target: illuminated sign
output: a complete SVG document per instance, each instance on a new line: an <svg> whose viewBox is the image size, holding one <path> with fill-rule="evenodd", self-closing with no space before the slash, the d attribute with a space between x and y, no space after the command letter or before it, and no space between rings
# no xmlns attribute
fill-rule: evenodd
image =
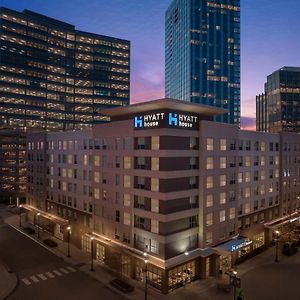
<svg viewBox="0 0 300 300"><path fill-rule="evenodd" d="M251 244L252 244L252 241L246 241L238 245L232 245L231 248L231 252L233 252L238 250Z"/></svg>
<svg viewBox="0 0 300 300"><path fill-rule="evenodd" d="M185 113L177 112L174 111L170 112L157 112L134 116L134 129L159 128L166 128L164 127L174 128L197 129L198 121L198 116L193 115Z"/></svg>

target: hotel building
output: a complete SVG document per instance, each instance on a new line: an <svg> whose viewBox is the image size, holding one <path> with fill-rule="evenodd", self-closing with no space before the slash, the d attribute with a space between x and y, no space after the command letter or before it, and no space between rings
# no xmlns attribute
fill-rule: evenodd
<svg viewBox="0 0 300 300"><path fill-rule="evenodd" d="M128 105L130 88L130 41L77 30L74 25L68 24L28 10L20 12L1 7L0 14L0 127L20 128L24 130L31 128L43 128L47 130L69 130L86 128L94 124L106 122L110 119L102 113L103 109L112 107ZM0 172L0 177L5 175Z"/></svg>
<svg viewBox="0 0 300 300"><path fill-rule="evenodd" d="M214 116L225 113L223 109L171 99L162 99L103 111L112 119L110 123L95 125L92 129L64 132L33 132L28 134L27 149L27 203L24 207L31 222L35 222L37 213L41 213L39 222L58 238L65 238L67 225L72 226L72 242L85 251L91 251L91 244L96 249L94 258L126 276L139 280L144 280L144 252L148 257L148 283L165 293L198 279L204 279L226 271L253 250L264 246L267 240L264 224L289 213L297 211L299 207L300 185L296 175L300 168L296 158L300 152L300 138L284 133L282 135L239 130L238 126L213 122ZM284 149L291 149L296 162L289 160ZM282 196L289 195L282 206ZM285 179L280 174L286 174Z"/></svg>
<svg viewBox="0 0 300 300"><path fill-rule="evenodd" d="M165 16L165 96L171 98L218 107L226 109L227 113L216 116L215 121L240 125L240 0L173 0L167 10Z"/></svg>

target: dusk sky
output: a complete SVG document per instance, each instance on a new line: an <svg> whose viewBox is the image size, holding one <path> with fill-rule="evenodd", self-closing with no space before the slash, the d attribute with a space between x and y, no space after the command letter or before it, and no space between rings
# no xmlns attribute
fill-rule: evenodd
<svg viewBox="0 0 300 300"><path fill-rule="evenodd" d="M29 9L75 25L77 29L90 32L127 39L131 41L131 103L140 102L164 96L164 13L171 0L50 0L0 0L0 5L20 11L24 9ZM283 66L300 66L300 40L299 36L300 28L300 0L241 0L241 50L242 124L246 128L253 129L255 117L255 96L263 91L263 87L267 75Z"/></svg>

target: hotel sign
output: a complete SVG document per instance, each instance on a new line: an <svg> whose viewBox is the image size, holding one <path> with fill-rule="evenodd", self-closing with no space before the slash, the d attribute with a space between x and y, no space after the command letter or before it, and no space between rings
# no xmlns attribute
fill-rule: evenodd
<svg viewBox="0 0 300 300"><path fill-rule="evenodd" d="M146 114L136 115L134 117L134 129L143 129L164 128L168 128L191 129L198 129L199 120L198 116L186 113L179 112L173 111L162 111L158 112L151 112Z"/></svg>
<svg viewBox="0 0 300 300"><path fill-rule="evenodd" d="M237 245L232 245L231 248L231 252L234 252L238 250L251 244L252 244L252 241L246 241L242 243Z"/></svg>

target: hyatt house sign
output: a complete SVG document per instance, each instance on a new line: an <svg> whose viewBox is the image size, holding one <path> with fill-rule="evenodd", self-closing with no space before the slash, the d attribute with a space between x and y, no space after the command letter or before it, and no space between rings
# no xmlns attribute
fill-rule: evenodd
<svg viewBox="0 0 300 300"><path fill-rule="evenodd" d="M160 112L151 112L144 114L134 116L134 129L139 129L168 128L191 129L198 129L199 120L198 116L190 114L173 111L162 111L164 112L158 111Z"/></svg>

